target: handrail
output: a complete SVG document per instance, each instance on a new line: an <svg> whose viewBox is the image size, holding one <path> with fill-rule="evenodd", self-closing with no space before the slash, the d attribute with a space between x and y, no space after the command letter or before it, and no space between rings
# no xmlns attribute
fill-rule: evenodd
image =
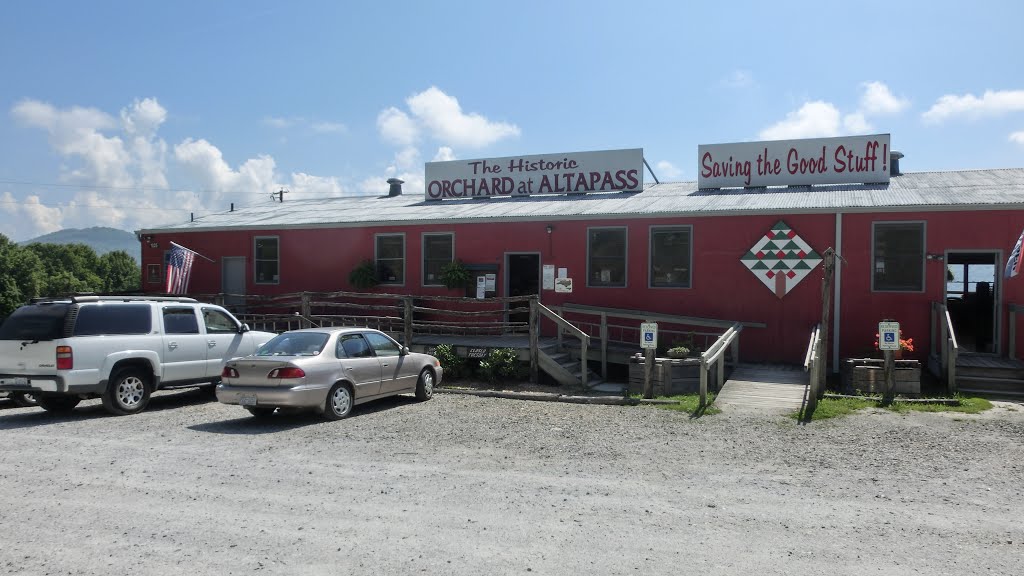
<svg viewBox="0 0 1024 576"><path fill-rule="evenodd" d="M624 309L611 308L567 303L558 306L566 311L597 315L605 313L611 316L648 321L662 321L670 323L699 326L724 327L730 327L738 323L744 327L759 328L767 327L765 323L713 319L707 318L682 316L659 313L653 313Z"/></svg>
<svg viewBox="0 0 1024 576"><path fill-rule="evenodd" d="M538 356L539 352L538 340L539 336L539 317L542 316L554 322L558 328L559 336L563 330L579 339L581 344L581 364L580 379L582 386L586 389L588 382L588 368L590 336L557 314L534 298L530 301L531 305L530 337L531 357L531 372L535 372L535 360Z"/></svg>
<svg viewBox="0 0 1024 576"><path fill-rule="evenodd" d="M945 303L937 302L932 302L932 340L933 352L938 358L938 365L941 378L946 381L947 391L951 394L956 392L956 364L959 353L959 346L948 307Z"/></svg>
<svg viewBox="0 0 1024 576"><path fill-rule="evenodd" d="M818 323L812 331L805 356L804 369L808 374L808 381L805 393L806 402L803 411L805 419L816 410L817 401L823 394L823 368L821 347L823 343L821 323Z"/></svg>
<svg viewBox="0 0 1024 576"><path fill-rule="evenodd" d="M1008 346L1007 355L1009 359L1016 359L1016 314L1019 313L1024 312L1024 306L1013 303L1007 303L1008 315Z"/></svg>
<svg viewBox="0 0 1024 576"><path fill-rule="evenodd" d="M948 340L946 343L947 379L947 391L954 394L956 390L956 363L959 352L959 348L949 312L947 307L943 306Z"/></svg>
<svg viewBox="0 0 1024 576"><path fill-rule="evenodd" d="M700 382L700 406L704 408L707 404L707 391L710 365L714 364L716 368L716 390L720 391L724 381L724 357L726 349L731 346L733 351L733 363L738 362L738 338L743 326L740 322L736 322L717 339L715 343L700 355L700 366L699 370Z"/></svg>

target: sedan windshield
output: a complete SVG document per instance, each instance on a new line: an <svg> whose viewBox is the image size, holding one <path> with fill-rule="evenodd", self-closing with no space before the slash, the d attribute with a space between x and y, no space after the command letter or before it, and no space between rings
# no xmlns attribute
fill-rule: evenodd
<svg viewBox="0 0 1024 576"><path fill-rule="evenodd" d="M277 336L266 343L256 352L256 356L315 356L320 354L329 338L329 334L314 332L287 332Z"/></svg>

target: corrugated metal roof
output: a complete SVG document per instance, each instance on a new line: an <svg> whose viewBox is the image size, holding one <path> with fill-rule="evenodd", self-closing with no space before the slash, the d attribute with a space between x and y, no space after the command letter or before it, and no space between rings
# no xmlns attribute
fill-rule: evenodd
<svg viewBox="0 0 1024 576"><path fill-rule="evenodd" d="M757 213L858 212L928 210L1024 209L1024 168L1010 169L909 173L892 178L889 184L836 185L707 190L698 189L695 182L647 184L640 193L606 193L572 196L557 195L426 201L422 193L388 197L345 197L310 200L296 200L250 207L204 216L190 222L145 229L141 232L179 232L242 228L263 229L358 226L515 220L551 220L609 218L736 215Z"/></svg>

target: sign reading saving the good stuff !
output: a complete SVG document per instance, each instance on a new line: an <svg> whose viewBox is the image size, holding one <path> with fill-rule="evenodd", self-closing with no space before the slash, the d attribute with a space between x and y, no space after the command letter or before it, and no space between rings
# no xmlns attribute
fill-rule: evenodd
<svg viewBox="0 0 1024 576"><path fill-rule="evenodd" d="M779 298L783 297L815 268L823 259L783 221L779 221L741 258L741 262Z"/></svg>
<svg viewBox="0 0 1024 576"><path fill-rule="evenodd" d="M698 146L698 188L750 187L855 183L886 183L890 181L889 153L890 149L890 134L781 141L751 142L705 145Z"/></svg>
<svg viewBox="0 0 1024 576"><path fill-rule="evenodd" d="M468 198L498 196L523 196L535 194L571 194L595 192L640 191L643 185L643 149L616 150L449 161L425 163L426 200L439 200L447 198Z"/></svg>

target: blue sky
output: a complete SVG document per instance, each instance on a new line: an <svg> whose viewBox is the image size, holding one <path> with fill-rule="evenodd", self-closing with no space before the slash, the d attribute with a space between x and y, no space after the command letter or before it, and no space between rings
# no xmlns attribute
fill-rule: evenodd
<svg viewBox="0 0 1024 576"><path fill-rule="evenodd" d="M133 230L227 209L270 202L270 194L284 186L292 199L381 193L391 175L406 179L406 193L422 193L423 163L436 159L472 158L640 147L661 180L695 180L697 144L890 132L894 148L905 153L903 171L1024 167L1024 2L710 2L390 2L371 2L0 2L0 233L19 241L59 229L104 225Z"/></svg>

